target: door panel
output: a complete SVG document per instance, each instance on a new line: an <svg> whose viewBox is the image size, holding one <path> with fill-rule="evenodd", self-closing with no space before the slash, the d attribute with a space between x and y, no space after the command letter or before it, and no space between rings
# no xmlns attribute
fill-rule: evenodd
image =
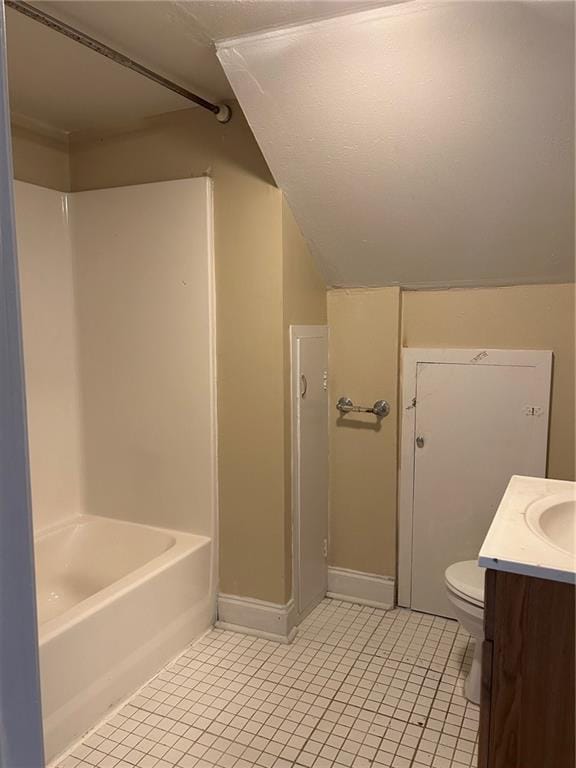
<svg viewBox="0 0 576 768"><path fill-rule="evenodd" d="M0 6L0 347L0 672L0 764L7 767L44 765L33 549L33 525L30 500L30 486L21 321L13 197L13 171L10 128L4 7Z"/></svg>
<svg viewBox="0 0 576 768"><path fill-rule="evenodd" d="M542 378L535 367L516 365L483 365L426 362L417 364L415 427L411 605L413 609L445 616L453 616L444 587L444 571L453 562L477 558L479 550L508 482L513 474L544 476L546 452L542 445L542 432L538 420L547 416L548 392L542 389Z"/></svg>
<svg viewBox="0 0 576 768"><path fill-rule="evenodd" d="M328 531L328 429L327 392L325 388L325 378L327 367L327 344L326 331L322 328L322 336L296 338L296 366L295 393L296 401L296 460L295 464L297 497L295 501L296 521L297 595L299 613L306 613L325 596L327 584L327 572L326 551Z"/></svg>

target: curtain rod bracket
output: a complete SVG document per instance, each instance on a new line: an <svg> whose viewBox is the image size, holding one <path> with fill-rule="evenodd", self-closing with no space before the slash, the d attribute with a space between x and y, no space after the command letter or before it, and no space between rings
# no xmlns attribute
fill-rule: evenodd
<svg viewBox="0 0 576 768"><path fill-rule="evenodd" d="M220 104L218 110L215 114L216 118L219 122L224 124L229 122L232 116L232 112L231 107L225 104Z"/></svg>

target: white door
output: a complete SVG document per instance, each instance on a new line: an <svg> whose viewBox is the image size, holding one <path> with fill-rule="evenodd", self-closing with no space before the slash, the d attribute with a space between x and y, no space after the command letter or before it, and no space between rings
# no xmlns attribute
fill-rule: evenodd
<svg viewBox="0 0 576 768"><path fill-rule="evenodd" d="M297 609L300 616L305 615L325 596L327 585L328 489L328 413L327 390L327 330L325 326L291 326L292 355L293 467L294 551L294 578Z"/></svg>
<svg viewBox="0 0 576 768"><path fill-rule="evenodd" d="M32 533L22 342L12 189L12 165L10 131L4 6L0 4L0 765L5 767L26 766L44 766L40 690Z"/></svg>
<svg viewBox="0 0 576 768"><path fill-rule="evenodd" d="M451 563L462 560L475 560L507 484L513 474L544 476L546 471L547 425L549 405L551 352L480 351L427 351L425 356L411 349L418 359L413 360L414 396L406 402L411 414L411 434L402 450L412 453L412 533L410 605L412 609L444 616L453 615L446 597L443 572Z"/></svg>

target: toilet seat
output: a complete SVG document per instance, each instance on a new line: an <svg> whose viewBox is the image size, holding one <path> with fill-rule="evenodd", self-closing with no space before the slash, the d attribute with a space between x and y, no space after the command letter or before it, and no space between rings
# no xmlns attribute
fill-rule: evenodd
<svg viewBox="0 0 576 768"><path fill-rule="evenodd" d="M475 560L456 562L447 568L445 574L445 579L448 589L466 602L480 608L484 608L484 580L485 568L480 567Z"/></svg>

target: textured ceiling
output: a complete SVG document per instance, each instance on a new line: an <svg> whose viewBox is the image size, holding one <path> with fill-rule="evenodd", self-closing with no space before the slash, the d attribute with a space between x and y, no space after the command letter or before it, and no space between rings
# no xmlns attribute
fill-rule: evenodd
<svg viewBox="0 0 576 768"><path fill-rule="evenodd" d="M232 98L233 94L215 54L214 40L280 26L308 21L383 3L347 0L194 0L187 2L120 0L112 2L60 0L53 2L37 2L32 4L97 38L184 86L212 100L218 101ZM11 105L13 112L29 120L67 132L83 129L104 127L150 115L190 107L190 102L141 77L12 10L7 8L8 47Z"/></svg>
<svg viewBox="0 0 576 768"><path fill-rule="evenodd" d="M568 2L414 2L329 21L230 41L219 46L220 59L263 152L330 284L345 286L401 284L410 287L461 286L570 281L574 278L574 5Z"/></svg>

